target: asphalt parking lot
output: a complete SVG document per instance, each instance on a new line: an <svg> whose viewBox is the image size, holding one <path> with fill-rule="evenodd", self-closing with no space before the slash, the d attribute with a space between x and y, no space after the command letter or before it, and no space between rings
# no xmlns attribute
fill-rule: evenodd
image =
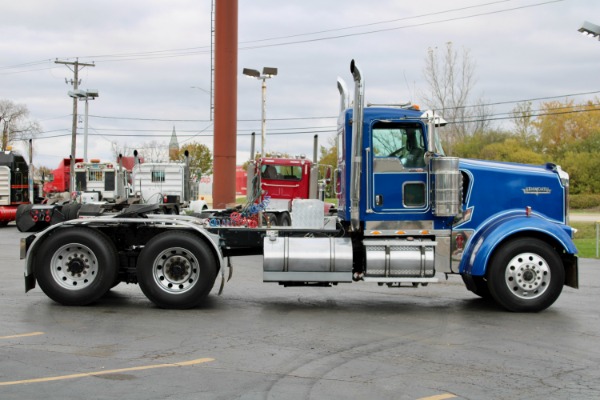
<svg viewBox="0 0 600 400"><path fill-rule="evenodd" d="M508 313L466 291L459 276L424 288L390 288L364 283L347 284L332 288L285 288L262 281L261 257L245 257L233 259L233 278L218 297L218 281L205 307L183 311L160 310L148 301L137 286L119 284L97 303L87 307L64 307L53 302L38 288L24 294L23 263L19 258L18 238L25 236L12 225L0 229L0 350L0 399L318 399L589 399L600 398L600 325L598 315L600 300L600 261L580 259L580 289L565 288L555 305L537 315Z"/></svg>

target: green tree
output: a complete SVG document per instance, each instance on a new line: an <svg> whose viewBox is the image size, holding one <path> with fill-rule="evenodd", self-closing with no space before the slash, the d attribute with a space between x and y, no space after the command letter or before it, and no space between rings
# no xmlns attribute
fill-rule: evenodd
<svg viewBox="0 0 600 400"><path fill-rule="evenodd" d="M598 105L600 99L596 98L592 101L589 101L583 104L576 105L572 99L563 103L558 101L542 103L538 117L533 123L537 130L539 138L544 151L550 154L556 159L560 159L569 149L569 147L578 141L584 140L594 133L600 131L600 109Z"/></svg>
<svg viewBox="0 0 600 400"><path fill-rule="evenodd" d="M459 142L455 144L453 153L451 154L454 156L466 158L481 159L485 157L482 153L482 149L487 146L496 143L502 143L512 136L509 132L494 130L490 130L488 131L479 131L470 136L464 138Z"/></svg>
<svg viewBox="0 0 600 400"><path fill-rule="evenodd" d="M197 143L188 143L180 148L178 154L178 159L183 161L186 149L189 153L190 161L190 169L192 173L200 176L213 174L213 159L211 151L206 145Z"/></svg>
<svg viewBox="0 0 600 400"><path fill-rule="evenodd" d="M576 194L600 194L600 176L597 171L600 171L600 131L595 131L585 139L572 143L565 147L565 154L559 162L562 168L569 173L570 179L571 193Z"/></svg>
<svg viewBox="0 0 600 400"><path fill-rule="evenodd" d="M320 153L318 163L322 165L328 165L334 168L336 167L338 158L337 151L336 137L330 137L328 141L329 147L320 146L319 153Z"/></svg>
<svg viewBox="0 0 600 400"><path fill-rule="evenodd" d="M543 164L545 161L544 156L528 148L521 142L515 138L509 138L502 142L494 143L487 145L480 151L483 159L531 164Z"/></svg>
<svg viewBox="0 0 600 400"><path fill-rule="evenodd" d="M574 152L568 151L560 163L562 168L569 173L570 181L570 192L573 194L596 194L600 193L600 179L598 179L598 172L600 169L600 158L597 153L585 152Z"/></svg>
<svg viewBox="0 0 600 400"><path fill-rule="evenodd" d="M320 172L320 178L325 178L327 174L327 171L330 171L329 181L326 183L325 192L327 197L333 197L333 172L337 166L338 156L337 144L336 137L330 137L328 140L329 147L320 146L319 151L320 155L319 156L318 164L320 165L319 174Z"/></svg>

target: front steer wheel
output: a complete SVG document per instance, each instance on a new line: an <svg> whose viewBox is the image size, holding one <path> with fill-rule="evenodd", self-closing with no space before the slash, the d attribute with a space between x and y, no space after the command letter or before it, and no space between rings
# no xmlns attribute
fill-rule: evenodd
<svg viewBox="0 0 600 400"><path fill-rule="evenodd" d="M73 306L83 306L94 302L104 295L111 287L117 278L118 259L116 249L112 242L102 233L88 228L76 227L60 228L42 243L34 261L34 273L40 287L48 297L61 304Z"/></svg>
<svg viewBox="0 0 600 400"><path fill-rule="evenodd" d="M217 271L217 259L207 245L196 235L183 231L167 231L156 236L147 243L139 256L137 263L137 273L139 285L146 297L159 307L171 309L187 309L199 306L209 293L215 282Z"/></svg>
<svg viewBox="0 0 600 400"><path fill-rule="evenodd" d="M531 238L522 238L506 242L493 256L488 273L488 285L490 293L496 302L508 310L518 312L537 312L545 309L554 303L561 293L564 282L565 271L560 258L556 251L546 243L540 240Z"/></svg>

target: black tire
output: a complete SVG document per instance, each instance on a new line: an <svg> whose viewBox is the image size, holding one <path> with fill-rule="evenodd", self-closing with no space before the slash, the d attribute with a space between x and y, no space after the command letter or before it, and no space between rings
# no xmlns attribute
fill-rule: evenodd
<svg viewBox="0 0 600 400"><path fill-rule="evenodd" d="M168 231L160 234L150 240L145 246L139 256L136 269L139 284L146 297L159 307L171 309L186 309L196 307L207 297L214 284L218 270L217 259L208 246L196 235L183 231Z"/></svg>
<svg viewBox="0 0 600 400"><path fill-rule="evenodd" d="M63 207L63 214L66 222L67 221L79 218L78 217L78 214L81 208L81 204L77 203L71 203L73 204L68 204L64 206Z"/></svg>
<svg viewBox="0 0 600 400"><path fill-rule="evenodd" d="M118 268L118 255L115 246L105 234L88 228L80 227L72 227L63 229L59 229L42 243L34 261L34 273L40 287L48 297L61 304L72 306L82 306L92 303L100 298L110 289L117 278Z"/></svg>
<svg viewBox="0 0 600 400"><path fill-rule="evenodd" d="M564 282L565 272L560 257L552 247L541 240L530 238L521 238L504 243L494 254L488 270L488 287L491 295L497 303L510 311L519 312L539 312L552 305L561 293Z"/></svg>
<svg viewBox="0 0 600 400"><path fill-rule="evenodd" d="M287 226L291 226L291 218L289 214L290 213L284 212L280 214L278 220L278 226L287 227Z"/></svg>
<svg viewBox="0 0 600 400"><path fill-rule="evenodd" d="M277 226L278 223L276 215L272 213L264 213L263 215L264 225L268 227L269 226Z"/></svg>

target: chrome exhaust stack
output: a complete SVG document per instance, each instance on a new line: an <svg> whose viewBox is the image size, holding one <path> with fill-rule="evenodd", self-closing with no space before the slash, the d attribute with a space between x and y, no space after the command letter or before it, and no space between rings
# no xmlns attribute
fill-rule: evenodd
<svg viewBox="0 0 600 400"><path fill-rule="evenodd" d="M337 79L337 83L338 89L340 93L340 113L342 113L346 110L348 103L347 98L348 100L348 93L347 86L345 82L342 78L338 77Z"/></svg>
<svg viewBox="0 0 600 400"><path fill-rule="evenodd" d="M351 230L358 231L360 227L359 201L360 197L360 184L362 157L363 127L364 91L364 85L362 81L362 75L358 66L354 60L351 60L350 70L353 76L355 85L354 94L352 129L352 159L350 175L351 175L350 190L350 202Z"/></svg>

